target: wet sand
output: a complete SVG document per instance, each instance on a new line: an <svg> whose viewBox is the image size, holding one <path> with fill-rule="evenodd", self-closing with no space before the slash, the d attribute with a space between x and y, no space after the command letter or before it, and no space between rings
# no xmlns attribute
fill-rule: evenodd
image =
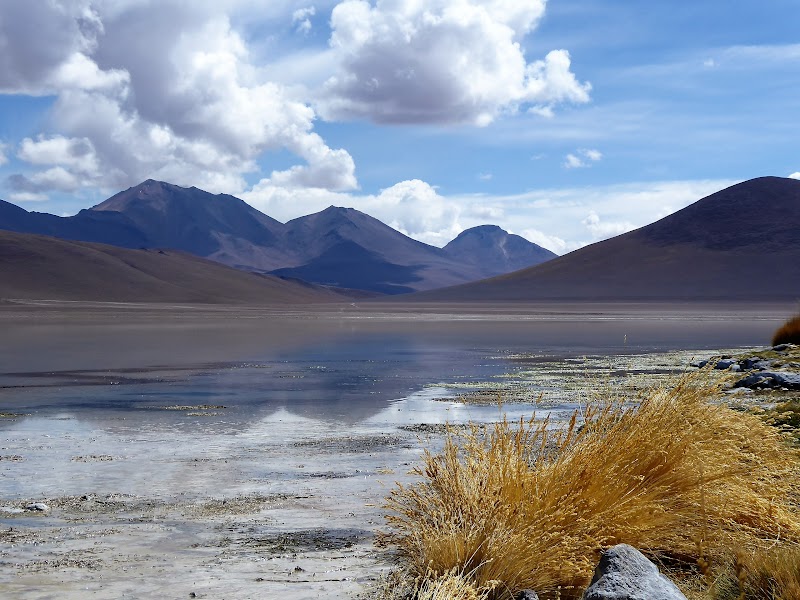
<svg viewBox="0 0 800 600"><path fill-rule="evenodd" d="M503 406L510 417L552 411L557 421L600 379L633 389L685 368L688 361L726 349L763 346L773 329L793 310L793 306L458 306L370 306L352 305L276 310L229 308L45 303L0 306L0 358L0 597L31 599L58 598L306 598L370 596L371 586L392 567L389 555L373 546L375 532L383 526L381 501L395 481L407 481L424 445L441 445L442 423L493 422L501 414L490 398L515 390L515 402ZM459 402L459 395L480 394L488 400L482 404ZM44 502L51 508L44 513L23 510L30 502Z"/></svg>

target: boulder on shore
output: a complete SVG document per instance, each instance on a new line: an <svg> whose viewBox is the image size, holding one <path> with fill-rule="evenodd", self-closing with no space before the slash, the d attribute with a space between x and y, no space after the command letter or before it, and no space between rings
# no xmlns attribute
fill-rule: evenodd
<svg viewBox="0 0 800 600"><path fill-rule="evenodd" d="M744 387L752 389L775 389L800 390L800 373L787 372L783 371L761 371L750 375L738 381L734 385L735 388Z"/></svg>
<svg viewBox="0 0 800 600"><path fill-rule="evenodd" d="M674 583L660 573L657 566L636 549L626 544L620 544L610 548L604 552L596 569L591 583L584 593L583 600L687 600Z"/></svg>

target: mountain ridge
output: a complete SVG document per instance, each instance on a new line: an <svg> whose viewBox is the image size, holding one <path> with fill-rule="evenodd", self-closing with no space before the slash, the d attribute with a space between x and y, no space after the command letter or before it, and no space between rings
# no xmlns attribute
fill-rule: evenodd
<svg viewBox="0 0 800 600"><path fill-rule="evenodd" d="M129 248L156 247L184 251L237 268L263 273L277 273L284 277L305 279L310 282L328 285L355 282L366 292L404 293L473 281L507 271L509 267L492 260L477 260L422 243L355 209L331 206L322 211L281 223L233 196L206 192L195 187L186 188L151 179L116 194L104 201L71 217L58 217L44 213L30 213L10 204L0 206L0 229L39 234L80 241L107 243ZM369 272L371 277L354 277L342 268L332 277L335 256L351 270ZM539 259L525 247L514 251ZM530 247L539 247L525 240Z"/></svg>
<svg viewBox="0 0 800 600"><path fill-rule="evenodd" d="M542 264L485 280L449 288L414 294L408 301L480 302L529 301L648 301L656 299L724 301L733 300L800 300L800 181L775 177L762 177L740 183L710 195L677 212L644 227L582 248Z"/></svg>

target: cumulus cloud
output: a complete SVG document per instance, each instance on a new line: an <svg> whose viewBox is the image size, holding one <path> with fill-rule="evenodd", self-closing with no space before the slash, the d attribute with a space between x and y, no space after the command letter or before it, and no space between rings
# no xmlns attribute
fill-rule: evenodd
<svg viewBox="0 0 800 600"><path fill-rule="evenodd" d="M365 194L339 193L319 188L303 189L275 185L271 180L265 179L242 195L243 199L253 206L278 219L284 221L306 214L319 211L331 205L352 207L362 211L382 221L388 225L417 240L440 246L446 244L463 230L459 220L463 210L458 202L442 196L429 183L419 180L409 180L400 182L375 194Z"/></svg>
<svg viewBox="0 0 800 600"><path fill-rule="evenodd" d="M800 180L800 172L795 172L791 174L787 177Z"/></svg>
<svg viewBox="0 0 800 600"><path fill-rule="evenodd" d="M648 182L616 185L537 190L515 195L495 196L480 194L446 196L429 183L418 180L404 181L371 195L335 192L319 188L295 189L276 186L265 180L241 197L251 205L282 221L321 210L331 205L353 207L375 217L415 239L437 246L443 246L465 229L479 225L494 224L561 255L589 244L651 223L708 195L737 182L724 180Z"/></svg>
<svg viewBox="0 0 800 600"><path fill-rule="evenodd" d="M40 202L48 200L48 196L45 194L34 192L22 192L12 192L9 196L9 201L17 203L36 202Z"/></svg>
<svg viewBox="0 0 800 600"><path fill-rule="evenodd" d="M583 168L590 167L592 163L600 161L603 157L602 153L594 149L580 149L574 153L570 153L566 155L563 166L568 169Z"/></svg>
<svg viewBox="0 0 800 600"><path fill-rule="evenodd" d="M571 71L570 57L566 50L552 50L543 59L528 63L519 41L534 29L545 9L545 0L524 2L463 0L435 0L425 3L414 0L378 0L374 5L364 0L345 0L334 8L331 18L331 48L337 59L339 71L325 83L326 96L320 105L322 115L330 119L366 119L381 123L470 123L486 126L502 112L513 112L524 104L547 115L554 105L566 102L580 103L589 101L590 84L579 82Z"/></svg>
<svg viewBox="0 0 800 600"><path fill-rule="evenodd" d="M312 30L312 24L310 18L316 14L316 9L313 5L309 7L301 8L294 11L292 15L292 23L295 27L298 33L307 34Z"/></svg>
<svg viewBox="0 0 800 600"><path fill-rule="evenodd" d="M561 238L555 235L549 235L537 229L530 228L522 230L519 234L529 241L560 255L576 249L583 244L576 242L568 242Z"/></svg>
<svg viewBox="0 0 800 600"><path fill-rule="evenodd" d="M633 230L637 226L627 221L603 221L600 217L593 209L581 222L589 232L594 240L599 240L611 237Z"/></svg>
<svg viewBox="0 0 800 600"><path fill-rule="evenodd" d="M0 38L9 41L0 58L0 91L6 93L53 94L57 96L50 120L56 130L52 135L23 140L17 156L33 167L48 167L26 175L27 185L37 187L36 193L86 186L117 189L151 177L233 194L246 189L245 175L258 170L257 160L269 151L286 151L298 157L302 163L273 175L277 182L296 187L308 186L339 190L356 188L355 165L346 150L330 148L313 129L314 109L283 86L265 79L251 59L247 44L233 28L227 13L233 1L187 3L177 0L160 1L158 19L153 18L151 3L144 0L108 1L71 0L62 2L32 3L15 2L5 8L0 23Z"/></svg>

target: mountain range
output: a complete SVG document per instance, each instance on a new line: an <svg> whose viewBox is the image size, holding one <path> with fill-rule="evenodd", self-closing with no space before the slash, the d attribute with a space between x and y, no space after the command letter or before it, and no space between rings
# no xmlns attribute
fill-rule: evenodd
<svg viewBox="0 0 800 600"><path fill-rule="evenodd" d="M556 254L494 226L482 226L465 231L443 249L417 241L357 210L332 206L320 212L282 223L260 212L240 199L224 194L215 195L196 188L185 188L162 182L148 180L72 217L63 217L26 211L12 204L0 201L0 230L48 235L67 240L106 243L128 248L159 248L183 251L240 269L277 275L338 288L349 288L384 294L406 293L479 280L551 259Z"/></svg>
<svg viewBox="0 0 800 600"><path fill-rule="evenodd" d="M762 176L724 189L656 222L631 232L590 245L540 265L474 283L413 295L408 299L418 301L517 302L540 301L647 301L660 300L683 301L800 301L800 180Z"/></svg>
<svg viewBox="0 0 800 600"><path fill-rule="evenodd" d="M794 302L800 299L800 180L764 176L726 188L652 224L533 266L479 281L438 289L431 288L492 272L508 271L543 255L519 238L490 225L467 230L441 250L415 241L358 211L335 207L282 224L237 199L151 181L133 188L71 218L32 213L0 200L0 229L40 233L45 235L0 231L0 298L173 302L253 303L341 301L353 296L353 289L372 290L359 296L429 289L402 296L405 302L698 301ZM112 241L127 248L95 243ZM323 287L296 280L320 281ZM192 254L206 254L213 261Z"/></svg>

